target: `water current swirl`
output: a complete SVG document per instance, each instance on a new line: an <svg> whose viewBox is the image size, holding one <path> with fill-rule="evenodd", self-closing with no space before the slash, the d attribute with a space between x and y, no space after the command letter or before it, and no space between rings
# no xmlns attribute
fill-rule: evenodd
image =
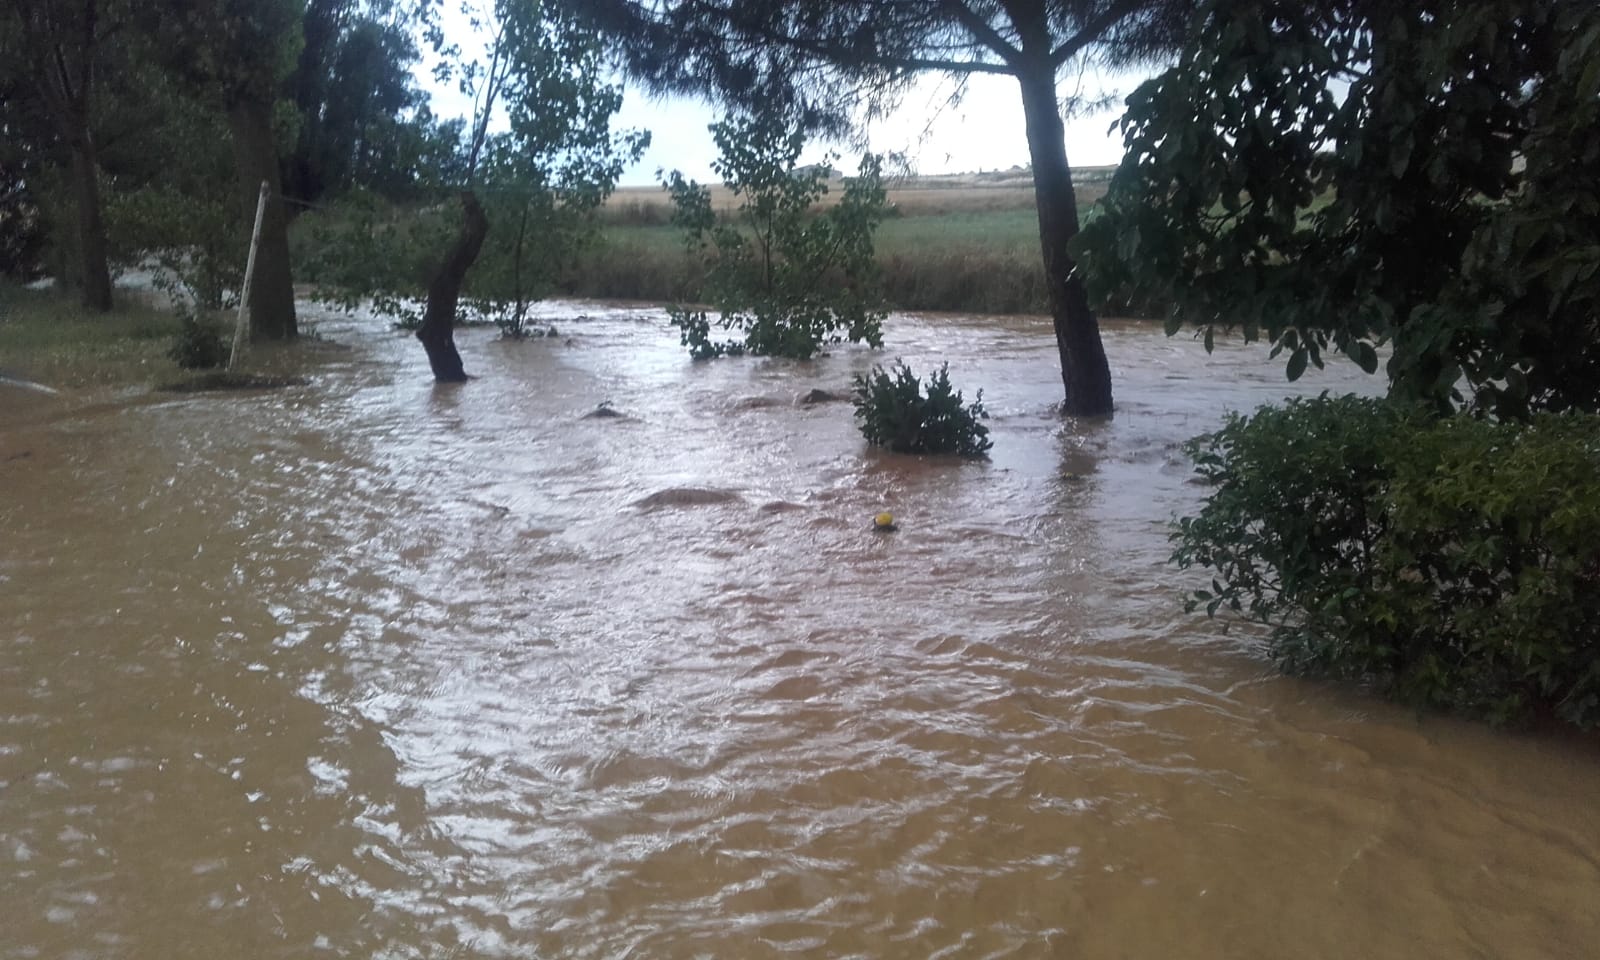
<svg viewBox="0 0 1600 960"><path fill-rule="evenodd" d="M858 957L1284 958L1585 957L1600 943L1600 752L1590 740L1500 732L1384 706L1355 691L1277 677L1248 631L1183 615L1177 597L1193 580L1167 566L1166 523L1200 498L1179 445L1223 416L1297 391L1376 389L1352 364L1333 363L1293 388L1259 348L1168 339L1146 325L1107 325L1120 411L1107 423L1064 422L1050 407L1062 391L1049 326L1032 319L893 317L883 355L846 347L816 362L688 361L656 309L551 303L560 337L518 343L461 335L473 383L435 388L419 349L370 320L326 319L302 362L312 385L260 393L0 399L0 958L433 957L665 958ZM900 457L867 449L845 403L797 403L812 388L844 393L853 374L898 355L920 370L948 359L958 386L983 389L997 445L986 464ZM901 529L876 535L870 518L887 508Z"/></svg>

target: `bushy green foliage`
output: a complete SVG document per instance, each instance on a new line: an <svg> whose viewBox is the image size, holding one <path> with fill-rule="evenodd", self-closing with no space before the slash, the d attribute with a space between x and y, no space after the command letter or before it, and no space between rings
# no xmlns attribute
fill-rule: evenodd
<svg viewBox="0 0 1600 960"><path fill-rule="evenodd" d="M1212 569L1212 584L1190 596L1189 608L1230 609L1271 627L1271 652L1287 670L1370 681L1403 701L1509 722L1547 710L1580 727L1600 724L1600 483L1600 417L1576 414L1541 414L1524 424L1459 417L1441 419L1387 401L1323 396L1230 418L1222 429L1188 444L1200 475L1214 487L1198 516L1182 519L1173 532L1175 563Z"/></svg>
<svg viewBox="0 0 1600 960"><path fill-rule="evenodd" d="M229 347L224 341L214 323L202 319L192 312L182 316L180 329L167 355L184 369L208 369L222 366L228 361Z"/></svg>
<svg viewBox="0 0 1600 960"><path fill-rule="evenodd" d="M855 378L852 400L864 437L873 445L885 446L895 452L917 454L956 454L966 457L983 457L992 446L987 427L981 421L987 418L980 390L972 403L963 405L963 395L950 384L947 363L929 377L925 391L922 382L907 365L898 361L891 373L878 366L867 375Z"/></svg>
<svg viewBox="0 0 1600 960"><path fill-rule="evenodd" d="M712 166L740 202L736 214L719 214L713 207L710 190L673 172L665 184L675 204L674 222L684 229L690 255L706 260L705 290L717 315L715 325L735 336L718 339L709 311L674 305L668 315L695 359L742 353L808 359L825 345L849 341L881 347L882 302L873 252L873 233L887 211L879 158L865 155L857 176L847 180L837 203L818 212L812 209L828 192L833 170L826 164L802 168L797 164L806 139L801 129L776 112L760 112L748 118L724 120L710 127L721 154Z"/></svg>
<svg viewBox="0 0 1600 960"><path fill-rule="evenodd" d="M153 283L181 309L222 310L236 306L249 250L249 227L242 225L238 206L222 191L208 196L197 192L185 193L156 185L107 198L107 218L116 230L116 238L130 260L138 258L154 272Z"/></svg>
<svg viewBox="0 0 1600 960"><path fill-rule="evenodd" d="M1194 325L1207 339L1230 329L1272 341L1292 380L1332 348L1375 371L1378 343L1394 344L1387 367L1394 394L1445 409L1467 407L1518 418L1540 409L1600 410L1600 178L1600 13L1594 4L1520 0L1387 4L1274 0L1214 0L1205 5L1178 65L1137 89L1121 122L1129 150L1098 216L1086 225L1075 246L1093 297L1132 290L1168 307L1169 331Z"/></svg>
<svg viewBox="0 0 1600 960"><path fill-rule="evenodd" d="M111 145L102 156L110 175L101 178L105 218L113 262L152 270L154 285L168 295L176 311L218 311L236 305L249 250L252 220L242 207L228 125L209 98L185 87L158 70L146 68L122 81L137 88L139 109L149 112L150 122L132 126L127 138Z"/></svg>
<svg viewBox="0 0 1600 960"><path fill-rule="evenodd" d="M447 235L455 213L445 204L395 205L368 191L355 191L340 200L301 216L294 227L291 248L296 277L313 285L318 301L348 312L367 305L402 329L414 329L421 324L421 300L436 259L440 235Z"/></svg>

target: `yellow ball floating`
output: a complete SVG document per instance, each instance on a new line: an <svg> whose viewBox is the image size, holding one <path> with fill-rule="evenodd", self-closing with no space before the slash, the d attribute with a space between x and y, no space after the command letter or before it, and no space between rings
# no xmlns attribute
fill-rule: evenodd
<svg viewBox="0 0 1600 960"><path fill-rule="evenodd" d="M893 516L888 512L881 512L874 517L874 527L879 530L891 530L895 528L895 524Z"/></svg>

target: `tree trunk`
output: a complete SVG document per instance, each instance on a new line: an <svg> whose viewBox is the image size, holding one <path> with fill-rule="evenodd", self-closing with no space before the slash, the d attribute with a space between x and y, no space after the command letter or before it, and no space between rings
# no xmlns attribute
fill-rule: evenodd
<svg viewBox="0 0 1600 960"><path fill-rule="evenodd" d="M1066 247L1079 230L1075 192L1064 142L1064 128L1056 95L1055 70L1047 55L1033 57L1018 70L1031 157L1044 266L1065 391L1063 413L1076 416L1107 416L1113 409L1110 371L1096 318L1089 305L1085 289Z"/></svg>
<svg viewBox="0 0 1600 960"><path fill-rule="evenodd" d="M270 193L264 214L251 289L250 317L252 339L286 341L298 336L285 211L282 202L277 150L271 123L271 105L244 98L229 106L228 119L233 141L240 190L248 223L253 223L262 180L267 182Z"/></svg>
<svg viewBox="0 0 1600 960"><path fill-rule="evenodd" d="M463 226L429 283L423 322L416 335L425 348L436 382L462 382L468 379L453 339L453 330L460 290L466 275L477 258L488 231L489 223L479 202L472 190L463 190L460 195L463 212Z"/></svg>
<svg viewBox="0 0 1600 960"><path fill-rule="evenodd" d="M98 167L93 144L86 129L80 129L71 139L72 172L77 222L83 306L103 313L112 309L112 284L108 261L108 243L98 187Z"/></svg>

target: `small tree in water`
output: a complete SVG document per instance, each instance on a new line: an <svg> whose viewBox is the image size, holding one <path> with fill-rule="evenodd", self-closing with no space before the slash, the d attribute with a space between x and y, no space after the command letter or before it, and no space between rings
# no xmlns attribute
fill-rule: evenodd
<svg viewBox="0 0 1600 960"><path fill-rule="evenodd" d="M775 111L720 122L710 127L721 154L712 166L740 202L735 214L717 214L708 188L674 173L664 183L675 205L674 222L685 229L689 253L707 259L706 288L720 328L737 335L715 340L708 310L670 306L671 321L696 360L743 353L808 359L826 344L853 342L881 346L884 310L873 250L873 233L887 211L879 157L864 156L857 177L847 180L837 203L818 213L811 209L828 194L832 168L826 163L801 169L797 163L805 142L805 134Z"/></svg>

